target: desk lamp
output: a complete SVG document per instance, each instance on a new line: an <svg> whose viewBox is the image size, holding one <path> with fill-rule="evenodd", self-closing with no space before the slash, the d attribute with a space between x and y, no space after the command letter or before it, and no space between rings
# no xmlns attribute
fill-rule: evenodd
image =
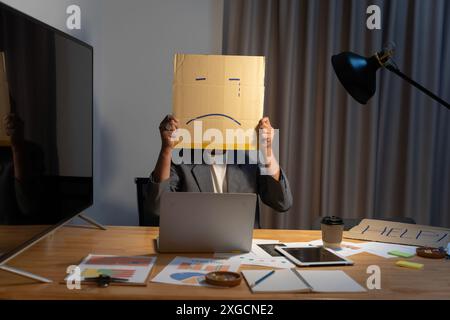
<svg viewBox="0 0 450 320"><path fill-rule="evenodd" d="M394 46L391 42L383 50L368 58L364 57L352 52L343 52L337 55L333 55L331 60L335 72L341 83L349 94L357 101L362 104L367 104L368 100L375 94L376 88L376 71L383 67L397 75L429 96L450 110L450 104L439 97L418 83L411 79L400 71L391 59L394 53Z"/></svg>

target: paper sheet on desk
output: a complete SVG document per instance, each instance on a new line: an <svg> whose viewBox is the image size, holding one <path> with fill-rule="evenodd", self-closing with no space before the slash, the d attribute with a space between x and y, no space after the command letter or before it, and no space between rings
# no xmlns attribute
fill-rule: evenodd
<svg viewBox="0 0 450 320"><path fill-rule="evenodd" d="M399 257L388 254L388 252L396 250L399 251L412 254L416 254L417 247L415 246L403 245L386 243L376 242L367 242L359 245L364 249L365 252L380 256L386 258L397 258Z"/></svg>
<svg viewBox="0 0 450 320"><path fill-rule="evenodd" d="M365 292L366 290L343 271L339 270L297 270L300 277L291 269L285 270L278 270L271 276L261 283L250 288L254 293L275 292L280 293L291 292L339 292ZM246 280L249 285L254 283L263 276L267 274L267 270L244 270L242 272Z"/></svg>
<svg viewBox="0 0 450 320"><path fill-rule="evenodd" d="M127 284L136 284L145 285L148 277L153 267L156 260L156 256L126 256L104 255L89 254L78 266L80 269L81 282L86 278L95 278L101 275L106 275L117 278L127 279ZM65 280L75 279L78 274L73 273L66 277Z"/></svg>
<svg viewBox="0 0 450 320"><path fill-rule="evenodd" d="M343 271L341 270L305 270L299 272L305 280L313 287L313 292L330 292L363 292L368 291L365 289Z"/></svg>
<svg viewBox="0 0 450 320"><path fill-rule="evenodd" d="M236 261L244 265L253 265L269 267L276 268L290 268L295 267L289 260L282 256L273 256L259 246L259 244L281 244L278 240L258 239L253 239L251 252L243 254L229 253L215 253L214 257L217 258L227 259L231 261Z"/></svg>
<svg viewBox="0 0 450 320"><path fill-rule="evenodd" d="M341 242L341 249L334 251L345 257L365 252L385 258L394 258L397 256L394 256L387 253L395 250L407 253L414 254L416 253L416 246L403 245L386 243L376 242L367 242L359 243L345 242ZM309 242L309 244L314 245L323 245L322 240L321 239Z"/></svg>
<svg viewBox="0 0 450 320"><path fill-rule="evenodd" d="M295 267L294 266L294 264L284 257L280 257L262 258L257 257L253 258L249 257L247 258L243 258L239 260L241 264L248 265L252 265L269 267L274 268L282 268L282 269Z"/></svg>
<svg viewBox="0 0 450 320"><path fill-rule="evenodd" d="M357 254L364 252L365 250L362 245L363 243L342 242L341 243L341 248L332 250L345 257L351 256ZM322 239L317 239L319 240L310 241L309 244L311 245L318 246L322 246L323 244Z"/></svg>

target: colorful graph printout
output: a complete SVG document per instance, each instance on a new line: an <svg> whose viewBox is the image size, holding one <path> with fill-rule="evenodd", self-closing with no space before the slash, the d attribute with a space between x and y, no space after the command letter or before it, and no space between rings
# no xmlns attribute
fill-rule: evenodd
<svg viewBox="0 0 450 320"><path fill-rule="evenodd" d="M106 275L115 278L120 278L127 279L131 278L135 274L135 270L119 269L90 269L86 268L88 269L84 269L81 275L85 278L97 277L101 275Z"/></svg>
<svg viewBox="0 0 450 320"><path fill-rule="evenodd" d="M177 268L181 270L202 270L210 272L217 271L228 271L229 267L229 265L223 265L207 264L195 262L193 263L189 263L185 262L187 263L181 263Z"/></svg>
<svg viewBox="0 0 450 320"><path fill-rule="evenodd" d="M129 256L97 255L89 254L78 266L80 269L78 276L81 276L81 282L86 278L95 278L101 275L106 275L115 278L119 278L129 280L123 284L146 285L147 279L156 260L156 257L152 256ZM69 279L76 276L76 274L70 274L65 280Z"/></svg>
<svg viewBox="0 0 450 320"><path fill-rule="evenodd" d="M139 256L135 257L117 256L92 256L84 263L91 265L120 265L143 266L148 266L152 261L152 257Z"/></svg>
<svg viewBox="0 0 450 320"><path fill-rule="evenodd" d="M182 285L203 286L209 286L204 282L204 277L207 273L215 271L238 271L240 264L238 261L234 261L230 262L222 259L208 259L196 258L176 257L155 277L151 280L154 282L166 283Z"/></svg>

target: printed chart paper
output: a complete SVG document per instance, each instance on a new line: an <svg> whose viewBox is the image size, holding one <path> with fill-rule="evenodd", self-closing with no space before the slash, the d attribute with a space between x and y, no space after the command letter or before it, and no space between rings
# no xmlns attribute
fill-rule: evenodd
<svg viewBox="0 0 450 320"><path fill-rule="evenodd" d="M103 255L97 255L89 254L79 265L81 276L81 282L86 278L95 278L101 275L105 275L116 278L120 278L129 280L124 284L145 284L148 276L157 258L153 256L125 256ZM65 280L71 280L69 279L75 275L69 275Z"/></svg>
<svg viewBox="0 0 450 320"><path fill-rule="evenodd" d="M198 258L176 257L156 276L152 280L152 282L156 282L180 285L203 286L209 286L205 281L205 275L210 272L217 271L224 271L237 272L240 266L239 262L233 261Z"/></svg>

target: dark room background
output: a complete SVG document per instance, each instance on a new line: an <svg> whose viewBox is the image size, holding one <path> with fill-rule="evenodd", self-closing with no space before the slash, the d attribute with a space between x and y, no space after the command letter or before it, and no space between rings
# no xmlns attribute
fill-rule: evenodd
<svg viewBox="0 0 450 320"><path fill-rule="evenodd" d="M395 62L402 71L444 99L450 102L450 1L408 0L374 1L349 0L224 0L223 54L266 55L266 92L265 111L275 127L280 129L280 161L289 178L295 203L288 215L274 215L265 207L261 226L268 228L310 228L323 215L336 215L348 218L392 218L411 217L418 223L450 227L450 111L385 69L378 72L377 92L367 105L360 105L347 94L335 76L331 63L331 55L349 50L369 57L379 50L389 41L396 42ZM367 6L377 4L381 9L382 30L370 30L366 28Z"/></svg>

